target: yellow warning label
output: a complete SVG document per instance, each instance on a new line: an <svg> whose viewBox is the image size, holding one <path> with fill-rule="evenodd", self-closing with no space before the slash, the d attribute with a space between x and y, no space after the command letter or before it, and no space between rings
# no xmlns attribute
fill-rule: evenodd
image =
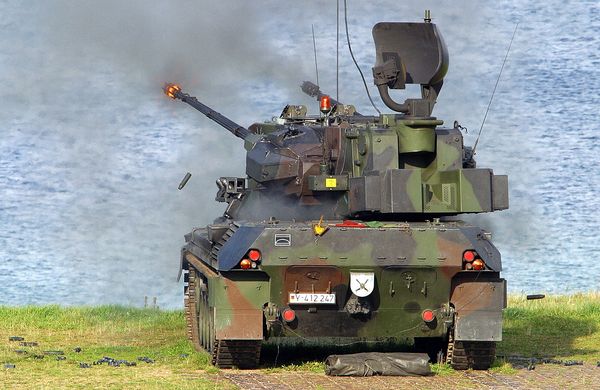
<svg viewBox="0 0 600 390"><path fill-rule="evenodd" d="M337 179L335 178L326 178L325 181L325 186L328 188L333 188L337 187Z"/></svg>

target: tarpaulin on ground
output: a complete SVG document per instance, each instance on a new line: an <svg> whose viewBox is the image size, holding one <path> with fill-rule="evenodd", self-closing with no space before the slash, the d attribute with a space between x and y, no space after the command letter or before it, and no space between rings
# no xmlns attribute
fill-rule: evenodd
<svg viewBox="0 0 600 390"><path fill-rule="evenodd" d="M325 370L327 375L338 376L371 376L375 375L390 376L417 376L430 375L429 356L424 353L401 353L399 352L393 353L366 352L368 353L361 353L341 355L331 355L327 357Z"/></svg>

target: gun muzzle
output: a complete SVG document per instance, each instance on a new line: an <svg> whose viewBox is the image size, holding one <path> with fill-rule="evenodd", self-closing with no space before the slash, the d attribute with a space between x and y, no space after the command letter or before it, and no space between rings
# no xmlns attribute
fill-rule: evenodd
<svg viewBox="0 0 600 390"><path fill-rule="evenodd" d="M169 97L173 99L177 99L178 95L181 91L181 87L179 85L171 83L166 83L163 88L164 93Z"/></svg>
<svg viewBox="0 0 600 390"><path fill-rule="evenodd" d="M164 93L169 97L173 99L177 99L191 106L212 120L226 129L237 137L254 144L262 140L264 136L252 133L252 132L236 123L197 100L197 98L181 91L181 87L179 85L172 83L168 83L163 86Z"/></svg>

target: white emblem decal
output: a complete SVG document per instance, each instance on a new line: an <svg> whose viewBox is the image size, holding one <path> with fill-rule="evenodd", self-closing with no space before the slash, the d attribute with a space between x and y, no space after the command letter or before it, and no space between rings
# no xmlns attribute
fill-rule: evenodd
<svg viewBox="0 0 600 390"><path fill-rule="evenodd" d="M374 273L370 272L350 272L350 286L351 290L356 296L361 297L365 297L372 293L374 288L375 280Z"/></svg>

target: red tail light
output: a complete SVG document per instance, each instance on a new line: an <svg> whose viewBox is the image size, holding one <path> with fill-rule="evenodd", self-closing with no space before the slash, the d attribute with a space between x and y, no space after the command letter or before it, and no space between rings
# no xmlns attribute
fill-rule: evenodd
<svg viewBox="0 0 600 390"><path fill-rule="evenodd" d="M295 311L289 308L287 308L282 311L282 317L284 320L285 321L289 323L294 321L296 317L295 312Z"/></svg>
<svg viewBox="0 0 600 390"><path fill-rule="evenodd" d="M248 258L253 261L256 262L260 260L261 258L261 253L259 250L255 249L250 249L248 253Z"/></svg>
<svg viewBox="0 0 600 390"><path fill-rule="evenodd" d="M472 262L476 257L477 253L474 251L469 250L464 252L463 257L464 261L468 262Z"/></svg>
<svg viewBox="0 0 600 390"><path fill-rule="evenodd" d="M426 323L432 322L435 318L435 313L431 310L427 309L422 312L422 317L423 321L428 322Z"/></svg>

